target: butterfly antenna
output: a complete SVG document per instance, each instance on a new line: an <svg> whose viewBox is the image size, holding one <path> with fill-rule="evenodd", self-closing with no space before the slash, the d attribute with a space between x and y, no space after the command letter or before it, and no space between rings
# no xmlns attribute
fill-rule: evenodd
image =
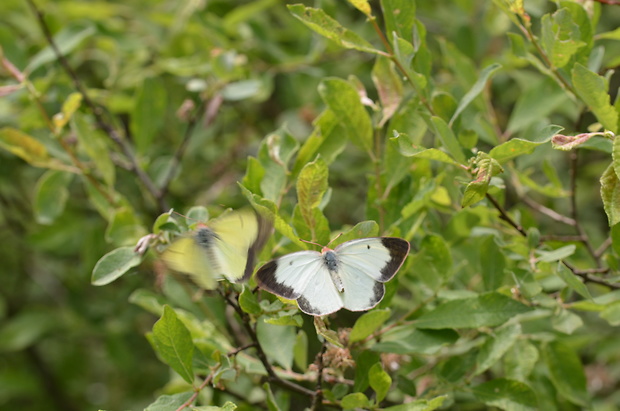
<svg viewBox="0 0 620 411"><path fill-rule="evenodd" d="M318 246L319 247L324 247L324 246L315 242L308 241L300 238L299 240L305 243L306 243Z"/></svg>
<svg viewBox="0 0 620 411"><path fill-rule="evenodd" d="M329 242L325 247L329 247L329 245L341 236L344 234L342 232L340 233L335 237L331 240Z"/></svg>

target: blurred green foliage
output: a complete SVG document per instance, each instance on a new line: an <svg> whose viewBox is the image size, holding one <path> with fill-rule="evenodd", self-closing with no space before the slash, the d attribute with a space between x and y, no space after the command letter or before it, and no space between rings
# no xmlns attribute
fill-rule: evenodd
<svg viewBox="0 0 620 411"><path fill-rule="evenodd" d="M133 409L174 410L186 404L244 409L358 408L403 410L476 409L614 410L620 407L619 295L620 209L619 76L612 70L620 64L620 7L606 2L492 0L432 2L406 0L356 1L321 0L303 5L274 0L100 1L3 0L0 22L0 236L0 408L27 410ZM298 239L323 243L344 232L337 242L377 235L401 236L412 243L412 252L377 307L367 313L339 312L324 319L312 318L254 286L222 283L217 292L201 292L185 278L169 273L157 258L176 232L187 229L185 222L166 213L171 209L203 216L249 205L272 218L275 231L260 256L260 262L312 246ZM133 252L141 237L144 253Z"/></svg>

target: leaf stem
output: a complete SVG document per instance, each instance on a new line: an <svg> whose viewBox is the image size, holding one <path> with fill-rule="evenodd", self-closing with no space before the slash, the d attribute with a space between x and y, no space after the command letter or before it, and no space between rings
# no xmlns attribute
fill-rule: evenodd
<svg viewBox="0 0 620 411"><path fill-rule="evenodd" d="M236 311L239 316L246 331L255 345L257 355L264 367L268 375L268 380L284 388L312 398L317 394L317 393L302 386L283 379L278 376L268 360L266 355L259 342L256 332L250 323L250 318L231 297L220 290L218 290L227 303Z"/></svg>

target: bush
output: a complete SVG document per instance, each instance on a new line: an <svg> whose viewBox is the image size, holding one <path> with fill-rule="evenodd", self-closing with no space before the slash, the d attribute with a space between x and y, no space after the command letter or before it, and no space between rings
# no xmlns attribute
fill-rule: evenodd
<svg viewBox="0 0 620 411"><path fill-rule="evenodd" d="M211 409L379 409L402 410L465 409L614 409L620 406L618 357L620 224L618 117L620 102L616 95L620 9L612 2L477 1L415 2L408 0L320 2L317 8L274 1L27 2L4 0L6 23L1 25L0 184L3 285L0 294L0 404L8 409ZM278 256L323 245L364 237L393 236L409 240L413 249L376 308L366 312L343 311L315 318L256 286L255 278L240 284L221 281L216 290L205 290L163 265L160 255L177 236L213 215L251 205L275 228L258 257L257 267Z"/></svg>

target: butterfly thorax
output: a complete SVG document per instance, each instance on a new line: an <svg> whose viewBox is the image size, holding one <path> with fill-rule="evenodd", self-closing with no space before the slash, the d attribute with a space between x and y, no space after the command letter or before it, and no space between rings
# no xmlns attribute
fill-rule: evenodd
<svg viewBox="0 0 620 411"><path fill-rule="evenodd" d="M334 284L340 293L344 291L344 286L341 278L338 274L338 266L339 262L336 253L328 249L327 251L323 250L323 255L324 263L327 269Z"/></svg>
<svg viewBox="0 0 620 411"><path fill-rule="evenodd" d="M195 240L198 245L207 249L209 249L213 245L214 241L219 238L212 230L204 226L196 231L195 236Z"/></svg>

